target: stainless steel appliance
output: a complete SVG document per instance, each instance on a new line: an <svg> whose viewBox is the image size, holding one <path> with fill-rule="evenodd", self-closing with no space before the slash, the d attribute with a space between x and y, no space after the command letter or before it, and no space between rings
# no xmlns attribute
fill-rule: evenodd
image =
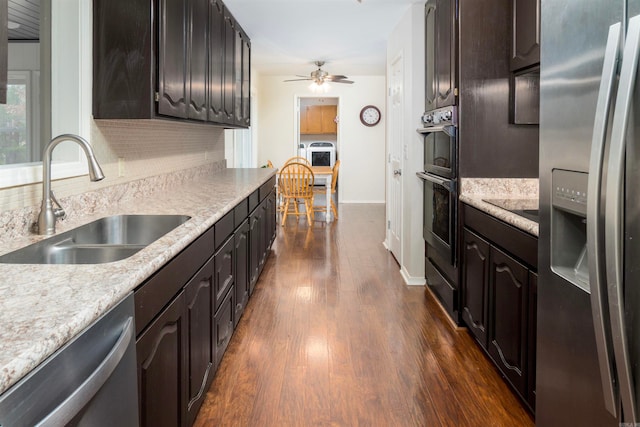
<svg viewBox="0 0 640 427"><path fill-rule="evenodd" d="M123 300L82 333L55 353L36 369L0 396L0 425L13 427L26 426L138 426L138 406L133 293Z"/></svg>
<svg viewBox="0 0 640 427"><path fill-rule="evenodd" d="M423 236L425 240L426 266L425 272L427 284L452 315L456 309L456 290L448 277L453 275L450 271L456 263L457 213L458 206L457 195L457 112L455 106L447 106L425 112L422 118L423 127L416 130L424 136L424 170L415 174L424 182L423 215Z"/></svg>
<svg viewBox="0 0 640 427"><path fill-rule="evenodd" d="M640 0L544 0L541 5L540 160L540 211L537 352L537 393L536 424L542 426L599 426L638 425L640 350L640 216L638 120L640 85L636 76L640 35Z"/></svg>

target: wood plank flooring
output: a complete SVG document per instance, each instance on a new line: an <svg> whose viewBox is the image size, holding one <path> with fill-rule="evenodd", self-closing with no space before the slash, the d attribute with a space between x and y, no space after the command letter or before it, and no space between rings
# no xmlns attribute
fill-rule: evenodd
<svg viewBox="0 0 640 427"><path fill-rule="evenodd" d="M370 426L533 426L533 420L500 377L496 370L465 330L454 329L424 287L407 287L401 278L398 265L382 245L384 238L384 205L340 205L340 219L329 224L318 221L308 228L305 220L288 220L287 227L280 227L271 255L223 359L194 426Z"/></svg>

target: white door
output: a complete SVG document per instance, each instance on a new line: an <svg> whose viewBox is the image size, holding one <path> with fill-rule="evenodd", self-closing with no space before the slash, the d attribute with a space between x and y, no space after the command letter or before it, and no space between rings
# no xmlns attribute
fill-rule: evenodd
<svg viewBox="0 0 640 427"><path fill-rule="evenodd" d="M389 249L397 260L401 262L402 252L402 208L402 148L404 139L403 122L403 94L404 78L402 53L391 64L390 74L389 109L389 147L387 172L388 176L388 189L387 204L388 226L387 240Z"/></svg>

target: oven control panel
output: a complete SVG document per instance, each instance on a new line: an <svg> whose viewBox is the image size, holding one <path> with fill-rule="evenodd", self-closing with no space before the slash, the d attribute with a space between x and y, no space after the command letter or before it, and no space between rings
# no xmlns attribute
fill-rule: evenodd
<svg viewBox="0 0 640 427"><path fill-rule="evenodd" d="M456 124L457 120L456 107L452 106L448 106L435 110L429 111L424 113L422 117L422 122L426 127L431 126L450 124Z"/></svg>

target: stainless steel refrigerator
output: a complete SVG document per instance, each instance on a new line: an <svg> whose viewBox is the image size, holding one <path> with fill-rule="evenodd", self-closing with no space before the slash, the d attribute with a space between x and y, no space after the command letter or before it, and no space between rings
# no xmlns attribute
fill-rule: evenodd
<svg viewBox="0 0 640 427"><path fill-rule="evenodd" d="M640 4L640 0L541 0L540 160L540 209L536 405L536 424L540 426L603 426L633 425L640 422L640 256L640 83L637 75L638 51L640 42Z"/></svg>

